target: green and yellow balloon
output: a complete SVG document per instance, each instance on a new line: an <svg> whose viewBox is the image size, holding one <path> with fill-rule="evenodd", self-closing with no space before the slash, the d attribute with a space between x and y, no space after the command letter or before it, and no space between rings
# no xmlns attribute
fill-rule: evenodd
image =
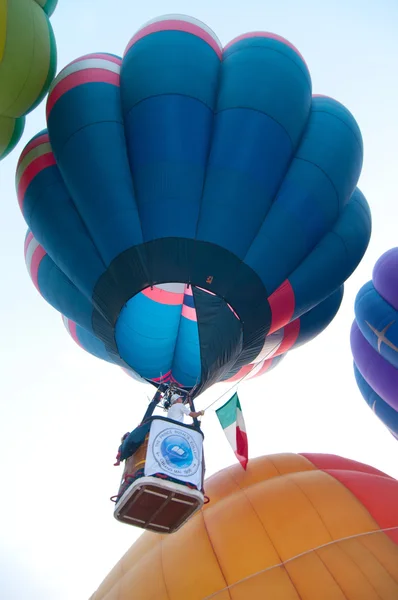
<svg viewBox="0 0 398 600"><path fill-rule="evenodd" d="M49 19L57 4L57 0L0 0L0 161L15 147L22 135L25 123L25 115L32 111L41 101L46 94L56 71L56 46L53 32Z"/></svg>

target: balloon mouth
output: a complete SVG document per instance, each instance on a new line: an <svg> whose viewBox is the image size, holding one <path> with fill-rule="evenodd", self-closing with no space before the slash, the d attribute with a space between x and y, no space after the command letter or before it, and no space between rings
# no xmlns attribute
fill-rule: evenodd
<svg viewBox="0 0 398 600"><path fill-rule="evenodd" d="M121 310L115 325L115 339L119 355L125 363L142 377L154 384L167 383L174 383L182 388L191 390L201 385L203 374L209 371L205 354L209 347L212 353L211 358L218 369L233 365L242 345L242 323L232 306L216 294L204 288L180 282L170 282L147 287L128 300ZM224 351L226 345L231 353L226 355Z"/></svg>

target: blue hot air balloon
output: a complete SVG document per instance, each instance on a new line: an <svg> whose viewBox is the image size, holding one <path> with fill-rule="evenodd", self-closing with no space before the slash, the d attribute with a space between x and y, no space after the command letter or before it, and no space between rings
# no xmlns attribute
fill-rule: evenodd
<svg viewBox="0 0 398 600"><path fill-rule="evenodd" d="M170 16L151 21L133 36L122 59L111 54L92 54L77 59L61 71L51 87L47 104L47 128L31 140L22 153L16 174L19 203L29 229L25 244L26 263L35 285L46 300L64 315L65 324L75 341L92 354L127 369L132 375L153 383L175 382L197 395L215 382L259 375L276 365L288 350L312 339L330 323L340 306L344 282L359 264L369 242L371 222L368 204L356 186L362 166L362 139L357 123L345 107L330 98L312 95L310 73L301 55L288 41L269 33L244 34L223 48L213 32L201 23L188 17Z"/></svg>
<svg viewBox="0 0 398 600"><path fill-rule="evenodd" d="M368 404L393 435L398 439L398 248L393 248L381 256L374 267L372 279L361 288L357 295L355 303L355 318L351 331L351 345L354 361L354 370L357 383L364 398Z"/></svg>

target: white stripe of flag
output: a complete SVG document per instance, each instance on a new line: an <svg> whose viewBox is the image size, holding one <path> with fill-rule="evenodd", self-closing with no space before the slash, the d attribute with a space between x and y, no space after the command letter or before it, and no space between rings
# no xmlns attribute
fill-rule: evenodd
<svg viewBox="0 0 398 600"><path fill-rule="evenodd" d="M239 399L236 392L223 406L216 410L216 413L225 434L235 454L243 468L246 470L248 462L248 443L245 424Z"/></svg>

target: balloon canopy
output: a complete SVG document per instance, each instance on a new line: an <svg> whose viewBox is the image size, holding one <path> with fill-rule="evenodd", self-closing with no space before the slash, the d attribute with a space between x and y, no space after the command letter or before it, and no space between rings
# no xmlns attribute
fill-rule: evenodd
<svg viewBox="0 0 398 600"><path fill-rule="evenodd" d="M203 24L189 17L169 16L153 20L136 33L128 45L123 59L109 54L90 54L74 61L61 71L53 83L47 101L47 128L31 140L20 157L16 180L20 206L29 228L25 244L26 261L31 277L43 297L64 315L65 325L76 342L94 355L117 364L150 383L174 382L198 394L215 382L260 375L277 364L287 351L312 339L328 325L339 309L344 283L360 262L370 238L371 222L368 204L356 186L362 163L362 137L353 116L342 105L328 97L312 96L310 74L302 57L288 41L270 33L255 33L241 36L223 48L213 32Z"/></svg>
<svg viewBox="0 0 398 600"><path fill-rule="evenodd" d="M33 110L43 99L56 72L56 46L53 32L49 19L57 4L57 0L0 0L0 160L6 156L15 147L22 135L25 123L24 116Z"/></svg>
<svg viewBox="0 0 398 600"><path fill-rule="evenodd" d="M355 302L355 319L351 331L351 345L354 362L355 376L360 390L367 403L398 440L398 248L394 248L383 254L374 267L372 280L364 285L358 293Z"/></svg>
<svg viewBox="0 0 398 600"><path fill-rule="evenodd" d="M118 599L163 600L261 600L268 598L275 600L393 600L398 597L398 482L373 468L338 456L314 454L280 454L250 460L246 473L238 464L219 472L207 481L206 491L212 500L180 530L170 536L145 532L112 570L90 600Z"/></svg>

